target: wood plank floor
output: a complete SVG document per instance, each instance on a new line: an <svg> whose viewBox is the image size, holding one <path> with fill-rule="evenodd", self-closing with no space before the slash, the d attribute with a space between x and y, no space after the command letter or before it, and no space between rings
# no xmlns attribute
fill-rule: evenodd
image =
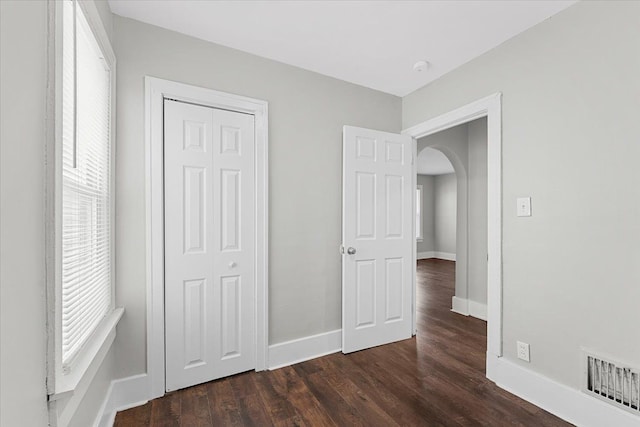
<svg viewBox="0 0 640 427"><path fill-rule="evenodd" d="M115 422L116 427L161 426L487 426L569 426L560 419L502 390L485 378L486 324L482 321L450 312L454 281L454 262L438 260L420 260L418 264L418 336L412 339L347 355L339 353L273 371L246 373L177 391L138 407L118 413Z"/></svg>

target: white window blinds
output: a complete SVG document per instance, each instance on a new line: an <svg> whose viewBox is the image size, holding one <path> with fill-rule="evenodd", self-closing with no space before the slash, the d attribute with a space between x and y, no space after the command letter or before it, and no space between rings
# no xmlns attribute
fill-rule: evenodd
<svg viewBox="0 0 640 427"><path fill-rule="evenodd" d="M67 367L101 321L112 309L111 199L110 92L110 71L90 28L79 6L70 1L65 1L63 9L63 47L62 182L61 278L61 312L62 362Z"/></svg>

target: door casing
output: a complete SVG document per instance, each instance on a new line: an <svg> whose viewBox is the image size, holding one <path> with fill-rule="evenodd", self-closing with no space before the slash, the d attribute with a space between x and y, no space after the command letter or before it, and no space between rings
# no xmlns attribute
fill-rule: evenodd
<svg viewBox="0 0 640 427"><path fill-rule="evenodd" d="M145 76L145 152L147 248L147 362L146 387L149 399L163 396L165 392L164 268L163 130L163 99L168 99L255 115L255 166L256 213L255 271L256 303L255 307L256 335L256 371L266 370L268 365L268 102L157 78Z"/></svg>

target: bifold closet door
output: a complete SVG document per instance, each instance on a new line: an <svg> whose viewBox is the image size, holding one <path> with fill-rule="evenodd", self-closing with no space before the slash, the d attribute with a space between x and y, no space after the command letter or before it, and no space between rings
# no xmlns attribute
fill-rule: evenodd
<svg viewBox="0 0 640 427"><path fill-rule="evenodd" d="M255 189L254 166L254 116L170 100L164 101L164 190L165 224L165 321L166 391L176 390L255 368Z"/></svg>

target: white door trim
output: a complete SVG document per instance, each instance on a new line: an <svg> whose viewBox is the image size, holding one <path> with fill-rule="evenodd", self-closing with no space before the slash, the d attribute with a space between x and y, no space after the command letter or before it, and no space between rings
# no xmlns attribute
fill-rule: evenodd
<svg viewBox="0 0 640 427"><path fill-rule="evenodd" d="M411 135L415 140L482 117L487 117L488 131L488 151L487 155L488 167L488 281L487 328L487 356L502 357L502 181L501 128L501 93L496 93L431 119L402 131L403 134ZM415 300L415 268L413 274L414 289L413 294ZM487 378L492 376L487 362ZM416 174L416 165L414 160L414 181Z"/></svg>
<svg viewBox="0 0 640 427"><path fill-rule="evenodd" d="M163 102L166 98L255 115L255 126L256 252L255 282L256 286L256 371L266 370L268 365L268 161L268 102L157 78L145 76L145 165L146 187L147 312L147 373L149 384L149 400L165 395L165 349L164 312L164 212L163 189Z"/></svg>

